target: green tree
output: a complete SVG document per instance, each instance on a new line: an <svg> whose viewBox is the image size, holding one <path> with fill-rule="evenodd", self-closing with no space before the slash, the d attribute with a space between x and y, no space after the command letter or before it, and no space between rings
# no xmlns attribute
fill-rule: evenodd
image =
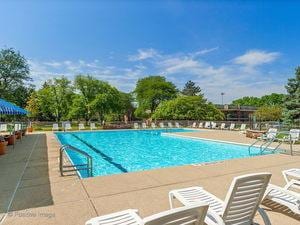
<svg viewBox="0 0 300 225"><path fill-rule="evenodd" d="M188 119L195 120L219 120L224 118L224 114L219 110L211 103L208 103L203 97L199 96L180 96L174 99L162 102L160 104L152 116L153 119L165 119L184 120Z"/></svg>
<svg viewBox="0 0 300 225"><path fill-rule="evenodd" d="M237 99L233 101L232 102L233 105L250 106L258 107L262 105L261 100L260 98L251 96L246 96L244 97L243 97L239 99Z"/></svg>
<svg viewBox="0 0 300 225"><path fill-rule="evenodd" d="M26 109L29 113L28 117L35 119L40 119L41 117L41 113L39 101L38 96L36 91L33 91L28 99Z"/></svg>
<svg viewBox="0 0 300 225"><path fill-rule="evenodd" d="M176 97L177 90L174 84L168 81L166 81L165 77L159 76L150 76L138 80L134 93L135 93L138 104L138 108L135 112L136 117L147 117L153 113L158 105L163 101L172 99Z"/></svg>
<svg viewBox="0 0 300 225"><path fill-rule="evenodd" d="M282 117L282 108L278 106L262 106L255 111L255 115L259 120L264 121L277 121L281 119Z"/></svg>
<svg viewBox="0 0 300 225"><path fill-rule="evenodd" d="M287 95L284 102L284 121L289 124L293 124L300 123L300 67L297 67L295 73L295 78L292 78L288 79L288 82L286 86L285 85L288 94Z"/></svg>
<svg viewBox="0 0 300 225"><path fill-rule="evenodd" d="M265 106L268 105L268 106L277 105L281 106L284 102L285 94L283 94L273 93L269 95L265 95L261 97L261 104Z"/></svg>
<svg viewBox="0 0 300 225"><path fill-rule="evenodd" d="M33 86L27 86L31 79L29 75L30 69L29 71L29 66L24 56L23 56L18 52L11 48L10 48L0 50L0 97L17 104L23 108L26 104L27 100L33 90Z"/></svg>
<svg viewBox="0 0 300 225"><path fill-rule="evenodd" d="M193 83L190 79L185 85L182 91L180 92L184 95L189 96L202 96L203 98L203 93L202 95L200 86L197 86L194 82Z"/></svg>

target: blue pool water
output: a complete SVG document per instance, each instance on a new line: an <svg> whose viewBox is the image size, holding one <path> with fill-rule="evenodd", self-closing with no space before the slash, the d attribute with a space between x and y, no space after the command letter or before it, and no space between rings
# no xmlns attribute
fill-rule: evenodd
<svg viewBox="0 0 300 225"><path fill-rule="evenodd" d="M251 157L260 154L259 149L253 149L249 155L247 146L238 145L209 141L184 138L171 137L167 135L162 135L167 131L163 130L130 130L122 131L110 131L55 133L62 144L68 144L85 151L93 157L93 176L99 176L146 170L150 169L190 164L198 163L211 162L229 159ZM86 163L84 158L76 153L71 151L67 151L68 155L74 164ZM167 132L193 132L193 130L181 129L172 129ZM84 170L79 173L83 178L88 176Z"/></svg>

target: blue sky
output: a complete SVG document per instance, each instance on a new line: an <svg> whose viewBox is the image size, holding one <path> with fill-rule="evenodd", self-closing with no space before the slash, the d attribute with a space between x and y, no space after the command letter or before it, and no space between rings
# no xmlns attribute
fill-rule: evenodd
<svg viewBox="0 0 300 225"><path fill-rule="evenodd" d="M300 9L300 2L294 1L152 1L54 1L11 1L0 1L0 47L13 47L20 51L29 61L34 82L38 86L47 79L64 75L72 79L78 73L87 73L106 81L124 91L132 91L137 80L148 75L162 74L181 88L187 80L193 80L200 86L208 99L219 104L221 100L220 92L225 92L225 102L229 102L233 99L248 95L260 96L274 92L285 92L284 86L288 78L293 76L295 67L299 65Z"/></svg>

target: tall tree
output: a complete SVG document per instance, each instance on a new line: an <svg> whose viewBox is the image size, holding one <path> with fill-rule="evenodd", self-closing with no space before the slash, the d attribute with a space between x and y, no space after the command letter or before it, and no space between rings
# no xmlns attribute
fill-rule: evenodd
<svg viewBox="0 0 300 225"><path fill-rule="evenodd" d="M288 79L288 82L286 86L285 85L288 94L287 95L285 99L284 108L284 120L289 124L293 124L300 123L300 67L297 67L295 73L295 78L292 78Z"/></svg>
<svg viewBox="0 0 300 225"><path fill-rule="evenodd" d="M202 95L200 86L197 86L193 81L189 80L185 85L182 91L180 92L184 95L189 96L202 96L203 98L203 93Z"/></svg>
<svg viewBox="0 0 300 225"><path fill-rule="evenodd" d="M158 105L163 101L172 99L176 97L177 91L176 87L172 82L166 81L165 77L159 76L150 76L138 80L134 93L135 93L138 104L138 108L135 112L137 117L149 117L155 110Z"/></svg>
<svg viewBox="0 0 300 225"><path fill-rule="evenodd" d="M24 56L23 56L18 52L11 48L9 48L0 50L0 98L4 98L17 104L24 107L26 103L28 98L33 90L32 86L28 86L28 82L32 80L29 75L30 69L29 71L29 66Z"/></svg>

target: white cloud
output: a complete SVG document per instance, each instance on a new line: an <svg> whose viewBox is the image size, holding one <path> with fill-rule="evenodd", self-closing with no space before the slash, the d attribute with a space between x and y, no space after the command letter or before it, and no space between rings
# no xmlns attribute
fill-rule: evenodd
<svg viewBox="0 0 300 225"><path fill-rule="evenodd" d="M131 55L128 57L129 61L139 61L147 59L152 58L159 56L159 54L155 49L149 48L151 49L138 49L138 53L134 55Z"/></svg>
<svg viewBox="0 0 300 225"><path fill-rule="evenodd" d="M90 74L99 79L107 81L123 91L129 92L133 90L138 79L151 74L160 74L165 76L181 89L186 81L192 80L200 86L208 99L216 103L221 101L220 93L225 91L225 102L229 102L236 98L248 95L254 95L258 96L273 92L284 92L284 78L275 75L280 72L266 69L263 64L272 62L278 58L281 53L275 52L268 52L261 50L250 50L243 55L230 60L224 60L224 63L217 66L213 63L207 62L203 56L208 53L218 49L217 47L193 52L185 53L164 54L154 49L138 50L138 54L130 57L131 62L127 62L127 58L117 61L123 63L127 66L118 66L110 61L110 65L105 65L98 60L70 60L41 62L36 60L30 60L31 73L38 86L48 79L64 75L70 79L74 79L74 76L80 73L85 74Z"/></svg>
<svg viewBox="0 0 300 225"><path fill-rule="evenodd" d="M254 66L260 65L272 62L277 59L280 55L280 53L276 52L268 52L260 50L251 50L242 55L237 57L233 59L233 61L235 64L239 64L251 67Z"/></svg>

